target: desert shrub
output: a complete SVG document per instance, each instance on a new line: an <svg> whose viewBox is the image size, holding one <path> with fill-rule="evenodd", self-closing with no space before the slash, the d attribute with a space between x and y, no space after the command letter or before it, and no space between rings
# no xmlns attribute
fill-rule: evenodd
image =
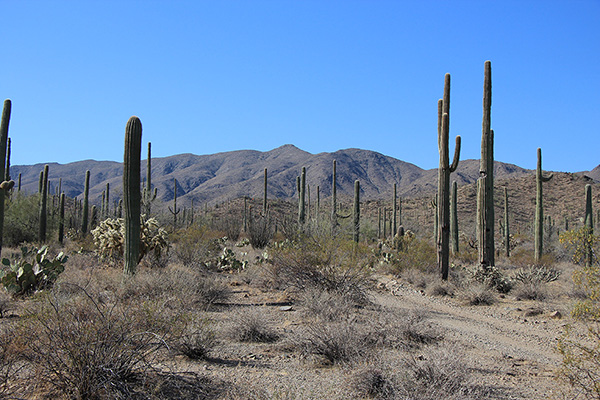
<svg viewBox="0 0 600 400"><path fill-rule="evenodd" d="M339 321L354 311L355 306L351 300L337 292L326 291L321 288L312 287L308 287L301 292L299 301L304 307L308 316L316 318L325 321Z"/></svg>
<svg viewBox="0 0 600 400"><path fill-rule="evenodd" d="M205 267L208 260L215 257L221 250L221 243L217 240L219 237L216 232L209 230L207 226L202 226L194 225L186 229L181 229L174 233L171 237L173 244L172 251L175 256L183 265L194 268L199 267Z"/></svg>
<svg viewBox="0 0 600 400"><path fill-rule="evenodd" d="M539 261L535 261L535 256L533 248L521 247L512 252L509 260L511 265L525 268L534 265L540 265L551 266L556 263L556 258L553 253L546 251L543 253Z"/></svg>
<svg viewBox="0 0 600 400"><path fill-rule="evenodd" d="M251 216L248 220L248 234L250 243L254 249L262 249L267 246L272 239L274 235L274 228L270 217L266 216L267 217L252 218Z"/></svg>
<svg viewBox="0 0 600 400"><path fill-rule="evenodd" d="M469 377L470 373L464 359L464 355L452 346L448 348L443 348L428 350L423 356L406 356L402 370L405 374L397 386L398 398L419 400L442 399L475 399L490 398L488 393L469 384Z"/></svg>
<svg viewBox="0 0 600 400"><path fill-rule="evenodd" d="M418 349L425 345L429 345L440 341L443 337L427 320L423 314L415 310L403 312L392 312L386 309L386 312L375 318L369 319L366 324L364 341L371 344L372 346L399 349L403 350Z"/></svg>
<svg viewBox="0 0 600 400"><path fill-rule="evenodd" d="M571 256L574 263L579 264L585 263L589 253L592 257L591 264L598 264L598 247L600 243L600 237L596 235L585 226L580 228L561 233L559 241Z"/></svg>
<svg viewBox="0 0 600 400"><path fill-rule="evenodd" d="M39 224L39 203L40 199L39 195L28 195L17 194L10 197L5 204L5 217L3 231L3 246L18 246L25 242L30 243L38 240ZM50 238L53 226L51 219L47 225L47 233Z"/></svg>
<svg viewBox="0 0 600 400"><path fill-rule="evenodd" d="M496 299L489 285L480 283L471 285L463 291L462 297L467 304L472 305L491 305L495 303Z"/></svg>
<svg viewBox="0 0 600 400"><path fill-rule="evenodd" d="M305 356L319 358L330 364L346 364L359 361L365 358L372 350L372 341L365 341L366 334L361 330L359 325L350 321L344 321L335 323L310 325L306 328L304 334L296 340L301 353Z"/></svg>
<svg viewBox="0 0 600 400"><path fill-rule="evenodd" d="M466 269L467 279L469 282L478 283L496 290L501 293L508 293L512 288L512 284L511 280L504 276L498 267L494 266L483 266L479 264Z"/></svg>
<svg viewBox="0 0 600 400"><path fill-rule="evenodd" d="M237 241L240 235L242 227L242 221L240 217L231 213L226 213L214 219L212 223L212 229L223 232L226 236L233 241Z"/></svg>
<svg viewBox="0 0 600 400"><path fill-rule="evenodd" d="M191 359L195 360L206 359L218 342L215 331L211 327L211 322L207 319L196 319L196 320L188 324L187 325L182 333L176 340L172 347L179 353L184 355Z"/></svg>
<svg viewBox="0 0 600 400"><path fill-rule="evenodd" d="M391 272L398 275L405 269L417 269L423 271L432 272L435 270L437 261L437 254L435 248L426 240L419 239L414 236L407 233L400 239L402 243L399 250L395 252L390 266Z"/></svg>
<svg viewBox="0 0 600 400"><path fill-rule="evenodd" d="M303 290L309 287L318 287L331 292L336 292L346 297L356 304L368 304L367 286L370 273L369 265L373 262L371 251L364 245L338 238L309 236L303 236L301 240L294 242L286 242L280 246L273 246L269 253L269 261L265 266L265 271L272 285L279 288L292 287Z"/></svg>
<svg viewBox="0 0 600 400"><path fill-rule="evenodd" d="M441 297L446 296L453 296L454 292L454 291L452 287L448 282L440 281L435 281L428 289L428 294L432 296L437 296Z"/></svg>
<svg viewBox="0 0 600 400"><path fill-rule="evenodd" d="M18 381L16 381L17 374L24 368L24 364L20 359L20 353L15 339L17 332L11 327L4 327L0 333L0 399L20 398L15 395L19 389Z"/></svg>
<svg viewBox="0 0 600 400"><path fill-rule="evenodd" d="M155 310L144 307L120 307L114 304L103 305L95 300L91 294L86 294L69 301L60 301L49 295L43 299L24 322L20 334L26 337L27 349L26 356L37 372L34 379L43 382L69 397L79 399L131 398L133 393L131 383L137 375L143 375L152 370L158 360L159 350L164 346L166 334L151 328L157 328L157 321L165 321ZM161 325L161 330L167 330L174 325L173 321Z"/></svg>
<svg viewBox="0 0 600 400"><path fill-rule="evenodd" d="M352 385L359 396L364 398L385 399L391 399L395 398L396 392L396 388L394 382L379 368L370 367L368 368L364 368L356 373L352 381Z"/></svg>
<svg viewBox="0 0 600 400"><path fill-rule="evenodd" d="M125 226L123 218L113 219L110 218L100 222L96 228L91 231L97 251L101 258L115 260L123 257L124 247ZM157 258L164 252L168 251L167 233L164 229L160 227L156 219L152 218L147 218L142 214L141 221L141 235L139 261L148 253L153 252Z"/></svg>
<svg viewBox="0 0 600 400"><path fill-rule="evenodd" d="M515 288L513 292L514 295L517 300L532 300L543 301L547 299L548 293L544 282L520 282Z"/></svg>
<svg viewBox="0 0 600 400"><path fill-rule="evenodd" d="M421 289L425 289L432 283L436 281L437 277L431 273L422 271L418 269L414 269L410 268L402 271L401 273L401 277L416 288Z"/></svg>
<svg viewBox="0 0 600 400"><path fill-rule="evenodd" d="M274 329L269 326L268 322L260 312L256 311L245 311L236 312L232 318L232 323L229 329L229 336L234 340L242 342L270 343L278 340L279 336Z"/></svg>

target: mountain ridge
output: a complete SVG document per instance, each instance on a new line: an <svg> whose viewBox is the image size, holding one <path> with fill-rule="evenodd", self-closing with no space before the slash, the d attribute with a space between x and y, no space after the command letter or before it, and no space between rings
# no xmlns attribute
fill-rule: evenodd
<svg viewBox="0 0 600 400"><path fill-rule="evenodd" d="M398 196L413 197L434 193L437 188L437 169L425 170L415 165L374 151L355 148L343 149L333 152L309 153L291 144L286 144L268 151L240 150L204 155L186 153L152 159L152 185L158 189L158 197L165 202L173 199L174 189L173 179L177 179L177 192L179 204L197 203L213 203L244 196L262 198L264 169L268 170L268 198L291 199L296 196L296 179L304 165L307 170L307 183L312 189L311 197L316 197L317 185L322 199L331 195L332 160L337 162L337 193L341 196L352 196L354 180L358 179L361 183L361 195L365 200L386 198L392 195L393 183L397 184ZM49 177L52 194L56 191L61 178L61 190L71 197L81 197L83 192L85 171L90 170L90 196L93 203L99 203L108 182L111 200L119 198L122 192L122 163L113 161L82 160L65 164L49 163ZM22 189L27 192L37 192L40 172L45 164L11 166L11 174L14 180L21 173ZM460 186L475 182L479 174L479 160L460 160L457 171L450 177ZM495 161L495 179L517 178L533 174L533 170L524 169L516 165ZM593 170L579 173L600 181L600 165ZM144 180L146 160L141 161L143 181Z"/></svg>

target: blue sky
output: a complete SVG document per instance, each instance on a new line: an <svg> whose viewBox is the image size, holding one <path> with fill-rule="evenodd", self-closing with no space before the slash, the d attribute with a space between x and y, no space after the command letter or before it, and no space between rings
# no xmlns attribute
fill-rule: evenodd
<svg viewBox="0 0 600 400"><path fill-rule="evenodd" d="M0 97L13 99L13 110L9 134L13 141L12 164L64 163L85 159L122 161L124 128L130 115L139 115L143 125L143 142L152 141L154 158L182 153L206 154L243 149L269 150L289 142L313 154L354 147L372 150L427 168L437 168L437 101L442 95L445 72L452 74L450 136L462 135L461 159L480 158L483 70L485 60L492 60L493 89L492 112L496 159L535 169L537 146L543 149L544 169L572 172L591 169L600 163L600 137L597 128L600 117L600 0L549 1L446 1L324 0L114 1L57 1L0 0Z"/></svg>

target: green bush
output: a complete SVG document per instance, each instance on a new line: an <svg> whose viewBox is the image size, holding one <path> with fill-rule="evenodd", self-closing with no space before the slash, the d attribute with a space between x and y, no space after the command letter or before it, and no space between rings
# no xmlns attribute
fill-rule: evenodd
<svg viewBox="0 0 600 400"><path fill-rule="evenodd" d="M39 195L28 195L14 194L8 198L5 204L5 216L3 232L3 246L14 247L21 245L23 243L29 243L34 242L38 239L39 225L39 203L40 199ZM47 234L50 238L53 228L52 217L47 220Z"/></svg>

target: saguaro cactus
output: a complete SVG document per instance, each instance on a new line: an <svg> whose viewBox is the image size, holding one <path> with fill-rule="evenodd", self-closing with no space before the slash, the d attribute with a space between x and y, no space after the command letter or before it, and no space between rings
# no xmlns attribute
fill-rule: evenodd
<svg viewBox="0 0 600 400"><path fill-rule="evenodd" d="M154 191L152 191L151 175L151 142L148 142L147 153L146 178L146 185L144 186L143 195L142 202L143 200L146 215L150 217L151 209L151 203L156 199L157 195L157 188L154 188Z"/></svg>
<svg viewBox="0 0 600 400"><path fill-rule="evenodd" d="M302 166L302 171L300 179L300 190L299 203L298 222L301 226L305 223L306 215L305 208L306 186L306 168Z"/></svg>
<svg viewBox="0 0 600 400"><path fill-rule="evenodd" d="M510 234L509 219L508 212L509 208L508 203L508 194L507 189L508 188L504 187L504 228L505 253L507 258L510 257Z"/></svg>
<svg viewBox="0 0 600 400"><path fill-rule="evenodd" d="M59 219L58 240L60 244L63 244L64 232L64 222L65 200L65 194L64 192L60 194Z"/></svg>
<svg viewBox="0 0 600 400"><path fill-rule="evenodd" d="M123 187L123 192L125 235L124 262L124 275L129 276L134 275L139 262L140 240L140 230L141 226L140 221L140 205L141 201L140 186L140 171L142 124L138 117L132 116L127 123L125 133L124 158Z"/></svg>
<svg viewBox="0 0 600 400"><path fill-rule="evenodd" d="M81 230L84 235L87 233L88 226L89 200L89 194L90 176L90 172L91 171L87 170L85 176L84 197L83 201L82 214L82 226Z"/></svg>
<svg viewBox="0 0 600 400"><path fill-rule="evenodd" d="M266 216L267 212L267 168L265 168L264 171L264 183L263 202L263 216Z"/></svg>
<svg viewBox="0 0 600 400"><path fill-rule="evenodd" d="M590 184L585 185L586 210L585 208L585 224L586 234L593 235L594 224L593 220L592 203L592 188ZM586 253L585 258L586 268L590 268L592 264L593 260L593 250L590 241L586 239Z"/></svg>
<svg viewBox="0 0 600 400"><path fill-rule="evenodd" d="M397 230L397 185L395 182L393 185L393 193L392 212L393 216L392 231L392 235L394 235Z"/></svg>
<svg viewBox="0 0 600 400"><path fill-rule="evenodd" d="M359 180L356 180L354 184L354 193L353 216L353 238L354 242L359 243L360 219L360 185Z"/></svg>
<svg viewBox="0 0 600 400"><path fill-rule="evenodd" d="M48 184L48 180L49 166L46 164L43 171L42 190L40 199L39 218L39 241L43 244L46 240L47 216L47 204Z"/></svg>
<svg viewBox="0 0 600 400"><path fill-rule="evenodd" d="M486 60L484 69L483 113L480 170L480 176L477 182L477 228L479 261L480 265L485 268L495 265L494 220L494 177L493 173L494 163L493 143L494 133L491 129L491 108L492 94L491 71L491 62Z"/></svg>
<svg viewBox="0 0 600 400"><path fill-rule="evenodd" d="M438 197L437 202L438 217L437 246L437 255L438 269L441 273L443 280L447 280L449 271L450 217L450 173L454 172L458 166L460 153L461 140L460 136L456 136L456 142L454 156L452 164L449 163L449 122L450 100L450 74L445 75L443 100L438 101L438 123L440 123L439 113L441 108L442 113L441 118L441 123L438 127L438 146L440 158L438 172Z"/></svg>
<svg viewBox="0 0 600 400"><path fill-rule="evenodd" d="M553 173L546 177L543 176L542 165L542 157L541 148L537 148L536 187L536 200L535 223L534 229L535 233L535 261L539 262L543 253L543 237L544 227L543 204L542 182L547 182L553 178Z"/></svg>
<svg viewBox="0 0 600 400"><path fill-rule="evenodd" d="M177 227L177 216L180 212L182 210L177 208L177 181L174 177L173 181L174 183L174 191L173 208L169 207L168 206L169 211L173 214L173 228L176 229Z"/></svg>
<svg viewBox="0 0 600 400"><path fill-rule="evenodd" d="M459 243L458 226L457 203L457 182L453 180L451 197L450 214L450 227L452 247L452 251L454 255L459 254Z"/></svg>
<svg viewBox="0 0 600 400"><path fill-rule="evenodd" d="M332 181L332 203L331 214L332 234L335 235L337 224L337 205L336 188L337 184L336 179L336 160L333 160Z"/></svg>
<svg viewBox="0 0 600 400"><path fill-rule="evenodd" d="M4 169L5 167L8 133L12 102L8 99L4 100L2 116L0 122L0 176L2 177L6 175ZM0 252L1 254L4 220L4 216L5 190L0 190Z"/></svg>

